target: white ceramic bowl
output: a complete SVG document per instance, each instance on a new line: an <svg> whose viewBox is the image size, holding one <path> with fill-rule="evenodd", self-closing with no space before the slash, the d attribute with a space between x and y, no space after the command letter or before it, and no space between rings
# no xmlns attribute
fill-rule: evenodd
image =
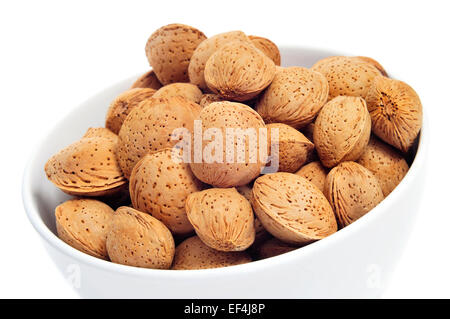
<svg viewBox="0 0 450 319"><path fill-rule="evenodd" d="M69 114L66 118L56 125L49 135L40 144L31 158L23 179L23 200L29 219L42 238L49 254L57 266L82 297L159 298L279 298L378 297L385 288L406 243L417 211L423 184L428 130L425 120L416 157L408 173L398 187L372 211L351 225L322 240L300 249L272 258L242 265L218 269L179 271L144 269L120 265L94 258L78 251L58 239L55 233L54 208L68 198L48 181L44 173L44 164L51 155L63 147L80 138L89 126L103 126L105 113L109 104L116 95L130 87L135 76L108 88L87 100ZM317 60L337 53L296 47L282 48L283 65L288 66L295 65L310 66Z"/></svg>

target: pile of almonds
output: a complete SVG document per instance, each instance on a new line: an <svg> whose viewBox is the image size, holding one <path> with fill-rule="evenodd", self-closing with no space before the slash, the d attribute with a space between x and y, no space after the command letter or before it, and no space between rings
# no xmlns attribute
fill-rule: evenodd
<svg viewBox="0 0 450 319"><path fill-rule="evenodd" d="M208 38L200 31L187 25L170 24L155 31L148 40L145 51L152 70L144 74L126 91L117 96L107 110L105 128L89 128L83 137L51 157L44 167L48 179L62 191L77 197L60 204L55 210L58 237L69 245L90 255L124 265L162 269L205 269L241 264L282 254L326 237L355 221L375 207L399 184L409 168L406 158L413 154L422 122L422 107L418 95L406 83L390 78L379 62L367 57L332 56L318 61L311 67L280 67L281 57L277 46L270 40L236 31L219 34ZM185 161L186 152L174 147L183 137L174 137L175 130L183 128L193 133L196 120L200 121L203 132L213 129L223 132L228 128L267 129L267 140L258 139L258 150L267 149L272 157L250 161L248 155L235 162ZM261 172L275 159L278 163L278 171L267 174ZM244 140L245 151L249 153L250 143ZM276 143L269 138L277 132ZM209 147L203 139L200 147ZM270 151L277 149L276 159Z"/></svg>

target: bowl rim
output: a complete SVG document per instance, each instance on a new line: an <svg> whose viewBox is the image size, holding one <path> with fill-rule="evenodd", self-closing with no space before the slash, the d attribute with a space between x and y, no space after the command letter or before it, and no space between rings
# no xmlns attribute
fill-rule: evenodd
<svg viewBox="0 0 450 319"><path fill-rule="evenodd" d="M56 125L44 136L37 142L30 155L22 179L22 198L24 207L29 220L42 239L49 245L61 253L75 260L79 263L111 272L134 276L157 277L162 280L167 279L188 279L193 280L221 276L234 276L239 274L262 271L266 269L276 267L294 260L299 263L310 255L318 253L331 245L336 244L355 233L376 218L380 218L384 214L388 213L388 207L397 200L401 193L406 192L410 183L414 182L425 162L429 136L429 129L426 109L423 111L423 117L416 155L407 173L397 187L381 202L367 214L350 225L325 238L312 243L304 247L273 257L244 264L219 268L195 270L150 269L118 264L91 256L75 249L61 240L48 228L40 217L38 208L32 197L32 165L45 141L50 138ZM352 56L330 50L304 46L285 46L280 46L281 50L303 50ZM91 96L86 101L120 83L133 82L140 74L116 82ZM66 120L75 114L83 103L79 103L77 107L72 109L60 119L58 123Z"/></svg>

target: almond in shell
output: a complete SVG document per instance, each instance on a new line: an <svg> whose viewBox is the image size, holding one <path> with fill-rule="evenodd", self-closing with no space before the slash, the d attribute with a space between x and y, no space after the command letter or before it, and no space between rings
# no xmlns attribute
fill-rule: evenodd
<svg viewBox="0 0 450 319"><path fill-rule="evenodd" d="M276 44L272 42L272 41L268 39L263 37L249 35L248 37L254 46L260 50L267 56L276 64L274 65L280 66L281 62L281 57L280 52Z"/></svg>
<svg viewBox="0 0 450 319"><path fill-rule="evenodd" d="M356 59L370 64L374 66L379 70L382 75L388 77L388 75L386 71L382 65L377 61L374 59L370 57L362 56L356 56L351 58Z"/></svg>
<svg viewBox="0 0 450 319"><path fill-rule="evenodd" d="M220 102L225 100L217 94L204 94L201 99L199 105L203 108L214 102Z"/></svg>
<svg viewBox="0 0 450 319"><path fill-rule="evenodd" d="M172 97L179 96L183 97L195 103L199 103L202 98L203 94L201 90L195 85L190 83L173 83L165 86L161 88L155 93L154 98L168 98Z"/></svg>
<svg viewBox="0 0 450 319"><path fill-rule="evenodd" d="M162 84L160 83L153 70L150 70L141 76L132 84L131 89L136 88L150 88L156 90L157 90L162 87Z"/></svg>
<svg viewBox="0 0 450 319"><path fill-rule="evenodd" d="M326 177L328 173L327 169L322 166L322 165L319 161L315 161L308 164L304 166L299 170L295 173L295 174L300 176L308 180L314 184L319 189L323 192L325 183Z"/></svg>
<svg viewBox="0 0 450 319"><path fill-rule="evenodd" d="M295 250L299 248L297 247L283 242L276 238L272 238L265 241L259 245L255 249L255 254L259 260L273 257Z"/></svg>

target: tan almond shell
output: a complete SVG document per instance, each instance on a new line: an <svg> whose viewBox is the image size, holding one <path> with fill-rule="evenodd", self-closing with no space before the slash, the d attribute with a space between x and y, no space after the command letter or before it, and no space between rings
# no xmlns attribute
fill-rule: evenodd
<svg viewBox="0 0 450 319"><path fill-rule="evenodd" d="M324 192L334 210L336 216L341 227L344 227L352 223L367 213L377 205L384 199L383 193L376 177L367 169L361 165L354 162L343 162L331 170L327 176Z"/></svg>
<svg viewBox="0 0 450 319"><path fill-rule="evenodd" d="M371 123L370 117L365 100L359 97L343 96L339 96L328 102L321 110L315 122L314 131L314 143L320 159L323 165L329 168L334 166L341 162L357 160L360 156L368 143L370 137Z"/></svg>
<svg viewBox="0 0 450 319"><path fill-rule="evenodd" d="M61 150L50 158L45 165L45 171L48 179L57 187L67 194L78 196L103 196L118 192L127 182L121 171L115 155L118 139L116 135L106 130L88 129L87 136ZM107 134L106 137L98 136L98 134Z"/></svg>
<svg viewBox="0 0 450 319"><path fill-rule="evenodd" d="M193 172L196 177L205 183L218 187L230 187L239 186L247 184L258 176L265 165L266 158L261 159L259 155L259 145L261 144L259 140L259 128L265 128L265 125L259 114L248 106L240 103L232 102L213 102L201 110L199 118L202 124L202 133L211 128L221 130L223 138L223 147L222 162L207 162L208 158L203 158L201 162L195 162L195 155L190 165ZM245 159L238 158L238 147L234 146L234 161L229 163L226 161L226 128L239 128L244 130L253 128L258 136L256 160L250 158L249 145L249 139L245 137ZM202 151L211 142L203 140ZM240 141L242 141L242 135L236 134ZM238 163L241 159L244 163ZM265 140L264 144L268 144Z"/></svg>
<svg viewBox="0 0 450 319"><path fill-rule="evenodd" d="M220 102L225 101L223 98L216 94L204 94L201 99L199 105L203 108L214 102Z"/></svg>
<svg viewBox="0 0 450 319"><path fill-rule="evenodd" d="M379 76L374 81L366 97L367 105L372 121L372 129L375 134L384 141L402 151L407 152L414 142L422 126L422 105L419 97L415 91L407 84L401 81Z"/></svg>
<svg viewBox="0 0 450 319"><path fill-rule="evenodd" d="M252 204L254 211L266 230L270 232L273 236L285 242L298 245L306 244L323 238L337 231L337 225L333 210L322 192L313 184L307 180L297 175L290 173L281 172L260 176L254 183L253 189Z"/></svg>
<svg viewBox="0 0 450 319"><path fill-rule="evenodd" d="M301 128L312 122L327 100L328 94L328 83L325 77L320 73L301 67L289 67L287 68L278 68L274 79L270 85L260 97L256 105L256 110L262 117L266 123L283 123L297 128Z"/></svg>
<svg viewBox="0 0 450 319"><path fill-rule="evenodd" d="M325 183L326 177L328 173L325 167L323 167L321 163L319 161L315 161L308 164L299 169L295 174L300 176L308 180L314 184L319 189L323 192Z"/></svg>
<svg viewBox="0 0 450 319"><path fill-rule="evenodd" d="M293 246L282 241L276 238L271 238L258 245L255 249L255 254L259 260L274 257L297 249L300 247Z"/></svg>
<svg viewBox="0 0 450 319"><path fill-rule="evenodd" d="M278 159L279 165L278 172L285 172L294 173L303 165L304 165L314 148L314 144L305 137L302 133L290 126L280 123L267 124L268 134L268 144L271 145L271 150L275 147L271 143L272 129L278 129L278 143L274 143L278 145L278 150L279 154ZM275 156L271 151L270 155Z"/></svg>
<svg viewBox="0 0 450 319"><path fill-rule="evenodd" d="M116 134L118 134L122 125L126 118L133 108L137 106L141 102L146 99L150 98L154 95L156 91L150 88L135 88L126 91L120 94L110 105L106 115L105 127L109 129Z"/></svg>
<svg viewBox="0 0 450 319"><path fill-rule="evenodd" d="M388 77L388 75L386 71L382 65L377 61L374 59L370 57L362 56L356 56L351 58L356 59L370 64L374 66L379 70L382 75Z"/></svg>
<svg viewBox="0 0 450 319"><path fill-rule="evenodd" d="M364 61L350 57L338 56L334 56L323 59L315 63L311 69L321 73L326 77L329 85L329 100L341 95L361 97L365 98L368 91L375 77L382 73L373 65Z"/></svg>
<svg viewBox="0 0 450 319"><path fill-rule="evenodd" d="M119 133L119 141L117 151L117 158L123 173L128 179L134 166L146 154L175 145L180 140L171 140L173 131L178 128L185 128L193 133L194 121L198 116L201 109L199 105L180 97L173 97L168 99L162 98L153 98L145 100L132 110L124 122Z"/></svg>
<svg viewBox="0 0 450 319"><path fill-rule="evenodd" d="M363 153L357 162L372 172L378 180L383 192L384 196L389 195L392 191L401 181L408 171L409 167L406 161L403 157L397 150L374 137L372 137L369 142Z"/></svg>
<svg viewBox="0 0 450 319"><path fill-rule="evenodd" d="M83 136L82 138L89 138L94 137L107 138L111 139L116 142L117 142L117 135L107 128L101 127L90 127Z"/></svg>
<svg viewBox="0 0 450 319"><path fill-rule="evenodd" d="M161 222L150 215L141 212L130 207L122 206L117 209L114 214L107 237L106 245L108 254L112 262L120 264L144 268L163 269L169 269L172 263L175 251L175 246L173 237L168 228Z"/></svg>
<svg viewBox="0 0 450 319"><path fill-rule="evenodd" d="M174 261L171 269L176 270L191 270L206 269L226 267L236 265L248 263L252 261L251 257L244 251L236 252L225 252L216 250L204 244L198 236L194 236L185 240L176 247Z"/></svg>
<svg viewBox="0 0 450 319"><path fill-rule="evenodd" d="M207 90L208 88L205 81L204 75L204 71L206 63L213 53L214 53L223 46L228 43L232 41L241 41L248 42L250 41L243 31L232 31L229 32L218 34L206 39L198 45L192 55L189 66L188 71L190 82L196 85L203 90Z"/></svg>
<svg viewBox="0 0 450 319"><path fill-rule="evenodd" d="M196 48L207 37L200 31L190 26L181 24L170 24L160 28L153 33L148 40L145 49L148 60L150 65L153 69L159 81L164 85L177 82L189 82L188 71L189 62L193 53Z"/></svg>
<svg viewBox="0 0 450 319"><path fill-rule="evenodd" d="M250 39L254 46L260 50L267 56L276 64L274 65L280 66L281 62L281 57L280 52L276 44L270 40L266 38L257 36L249 35L248 38Z"/></svg>
<svg viewBox="0 0 450 319"><path fill-rule="evenodd" d="M204 74L206 84L210 90L226 99L241 101L246 101L255 97L271 83L275 75L276 67L272 60L250 43L239 41L235 41L225 45L215 52L208 60L206 64Z"/></svg>
<svg viewBox="0 0 450 319"><path fill-rule="evenodd" d="M168 98L172 97L179 96L186 98L186 99L198 104L202 98L203 94L201 90L195 85L190 83L173 83L165 86L161 88L155 93L154 98Z"/></svg>
<svg viewBox="0 0 450 319"><path fill-rule="evenodd" d="M65 202L56 207L55 212L57 233L59 238L69 245L78 250L95 257L107 260L108 258L106 247L106 239L110 224L113 217L114 210L107 205L99 201L91 199L73 199Z"/></svg>
<svg viewBox="0 0 450 319"><path fill-rule="evenodd" d="M202 190L203 185L193 174L189 167L189 164L182 161L183 158L178 149L167 148L144 156L136 165L133 169L130 179L130 194L133 207L138 210L149 214L163 222L174 234L183 235L193 232L193 228L186 215L185 204L187 196L195 192Z"/></svg>
<svg viewBox="0 0 450 319"><path fill-rule="evenodd" d="M252 208L249 202L233 188L224 189L212 188L189 195L186 201L186 210L187 216L199 237L205 244L214 249L221 251L242 251L248 248L254 241L255 237L254 218Z"/></svg>
<svg viewBox="0 0 450 319"><path fill-rule="evenodd" d="M150 70L141 76L132 84L131 89L136 88L150 88L156 90L157 90L162 87L162 84L160 83L153 70Z"/></svg>

